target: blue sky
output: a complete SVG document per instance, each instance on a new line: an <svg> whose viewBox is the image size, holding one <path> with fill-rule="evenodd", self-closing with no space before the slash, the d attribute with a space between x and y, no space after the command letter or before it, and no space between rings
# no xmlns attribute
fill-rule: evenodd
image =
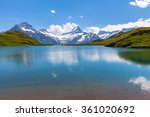
<svg viewBox="0 0 150 117"><path fill-rule="evenodd" d="M149 18L150 16L150 7L145 8L141 8L136 6L130 5L129 2L133 2L135 0L0 0L0 31L4 31L10 28L16 24L26 21L30 23L36 28L38 29L43 28L47 28L52 24L57 24L61 25L66 23L69 22L73 22L80 25L83 28L91 26L98 26L102 27L107 25L109 24L113 24L126 23L131 21L135 21L141 18ZM55 11L55 13L51 13L51 9ZM70 19L67 18L71 15ZM83 15L83 18L79 17Z"/></svg>

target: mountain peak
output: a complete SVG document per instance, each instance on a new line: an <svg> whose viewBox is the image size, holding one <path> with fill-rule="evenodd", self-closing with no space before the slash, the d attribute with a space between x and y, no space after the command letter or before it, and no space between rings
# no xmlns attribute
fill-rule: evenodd
<svg viewBox="0 0 150 117"><path fill-rule="evenodd" d="M83 32L79 26L74 27L70 32L68 32L61 35L71 34L82 33L83 33Z"/></svg>
<svg viewBox="0 0 150 117"><path fill-rule="evenodd" d="M36 31L33 27L33 26L26 22L24 22L19 24L18 24L14 26L14 27L9 30L10 31L24 32L28 31L27 32L35 33Z"/></svg>
<svg viewBox="0 0 150 117"><path fill-rule="evenodd" d="M38 31L43 32L49 32L45 29L41 29Z"/></svg>
<svg viewBox="0 0 150 117"><path fill-rule="evenodd" d="M73 29L71 32L74 33L82 33L83 32L79 26L77 26L74 28Z"/></svg>
<svg viewBox="0 0 150 117"><path fill-rule="evenodd" d="M27 22L21 22L23 23L19 23L22 25L31 25Z"/></svg>
<svg viewBox="0 0 150 117"><path fill-rule="evenodd" d="M18 26L22 28L23 27L27 29L33 29L33 26L31 25L27 22L22 22L22 23L18 25Z"/></svg>

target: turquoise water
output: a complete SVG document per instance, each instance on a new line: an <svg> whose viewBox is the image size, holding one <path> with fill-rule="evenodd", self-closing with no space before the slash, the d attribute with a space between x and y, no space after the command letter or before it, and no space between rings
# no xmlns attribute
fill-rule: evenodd
<svg viewBox="0 0 150 117"><path fill-rule="evenodd" d="M150 49L121 49L92 46L45 46L43 47L0 47L0 99L150 99Z"/></svg>

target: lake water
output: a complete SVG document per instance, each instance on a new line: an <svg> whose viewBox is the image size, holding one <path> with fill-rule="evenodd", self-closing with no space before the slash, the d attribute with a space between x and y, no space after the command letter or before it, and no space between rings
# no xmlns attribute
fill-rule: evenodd
<svg viewBox="0 0 150 117"><path fill-rule="evenodd" d="M99 99L97 100L106 99L150 99L150 49L126 49L110 48L95 46L46 46L40 47L0 47L0 99L55 99L76 99Z"/></svg>

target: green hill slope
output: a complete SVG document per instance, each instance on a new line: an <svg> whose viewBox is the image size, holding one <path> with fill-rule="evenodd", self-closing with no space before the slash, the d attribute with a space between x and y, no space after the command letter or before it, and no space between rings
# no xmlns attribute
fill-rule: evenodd
<svg viewBox="0 0 150 117"><path fill-rule="evenodd" d="M25 35L24 33L16 32L6 32L4 33L0 33L0 46L22 46L37 45L41 45L41 43L30 37Z"/></svg>
<svg viewBox="0 0 150 117"><path fill-rule="evenodd" d="M91 44L95 45L102 45L110 47L118 47L133 48L150 48L150 28L146 27L148 28L138 28L122 34L115 38L111 38L101 42L95 42Z"/></svg>

